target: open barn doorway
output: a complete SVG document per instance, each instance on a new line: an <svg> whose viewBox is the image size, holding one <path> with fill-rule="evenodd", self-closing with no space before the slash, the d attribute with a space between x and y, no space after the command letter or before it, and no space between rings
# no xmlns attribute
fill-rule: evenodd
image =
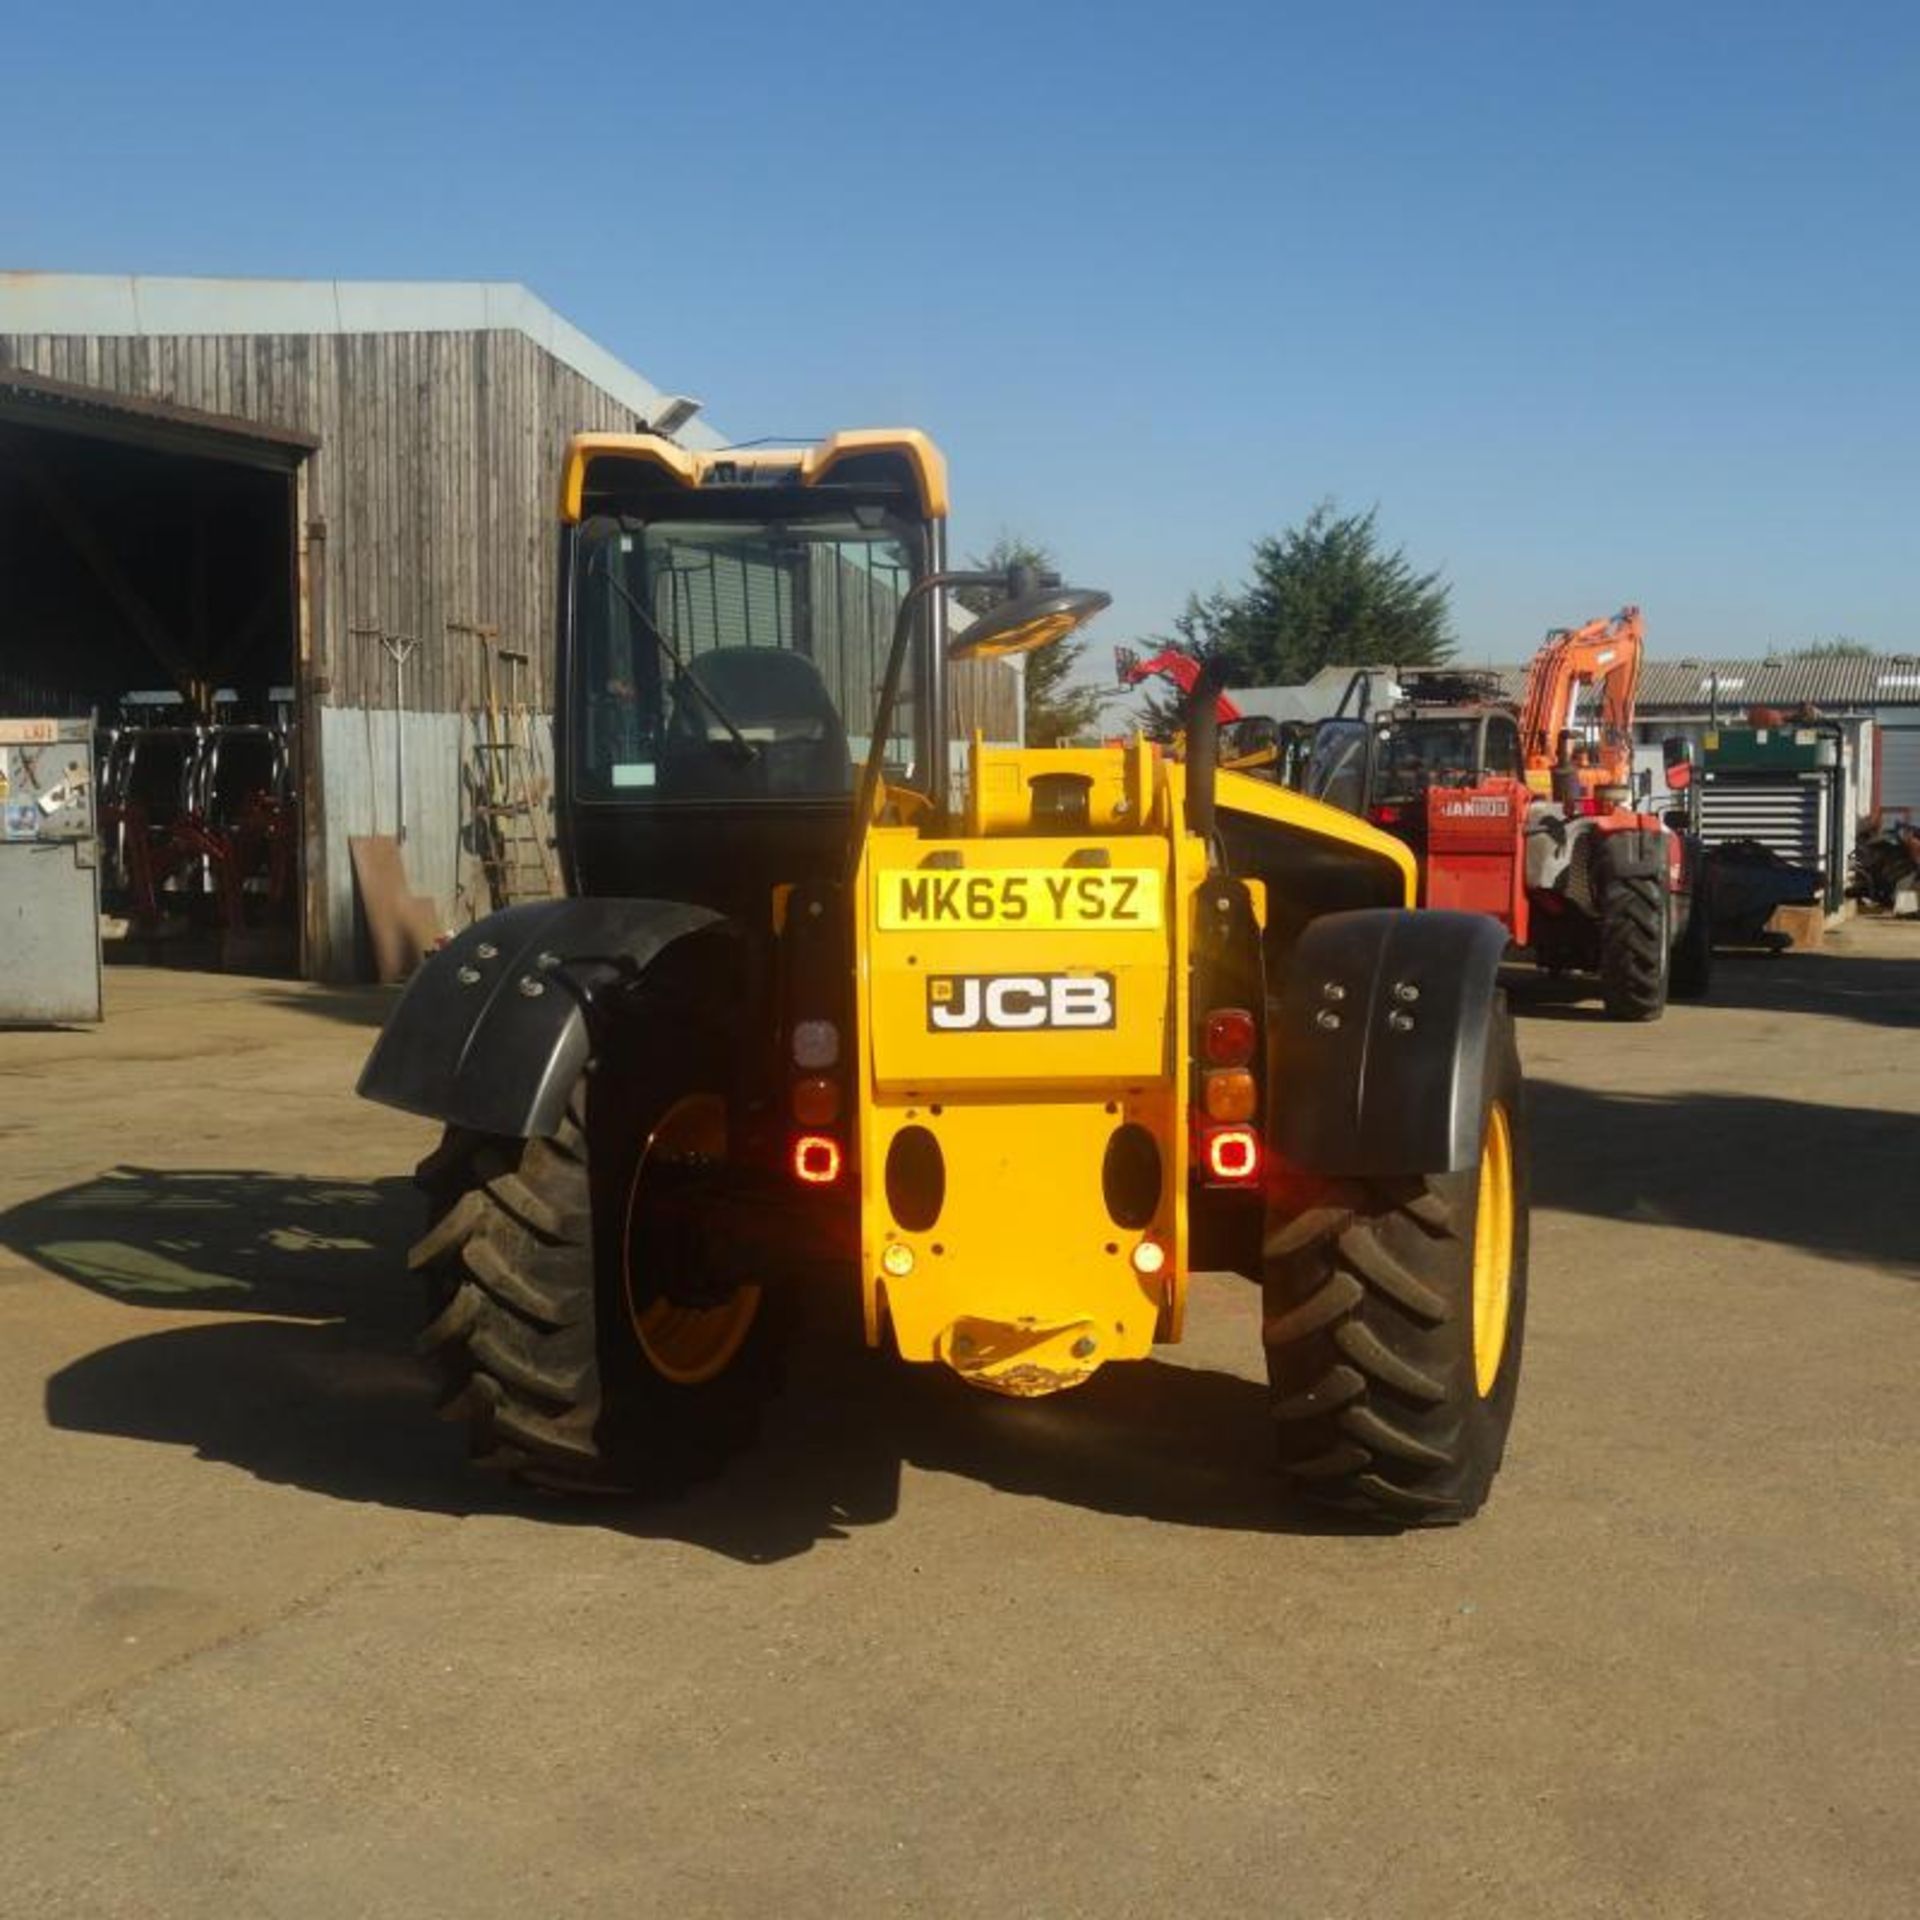
<svg viewBox="0 0 1920 1920"><path fill-rule="evenodd" d="M92 718L105 952L109 960L294 973L300 963L302 756L298 725L299 588L295 538L298 466L311 444L238 430L150 402L123 401L17 375L0 375L0 715Z"/></svg>

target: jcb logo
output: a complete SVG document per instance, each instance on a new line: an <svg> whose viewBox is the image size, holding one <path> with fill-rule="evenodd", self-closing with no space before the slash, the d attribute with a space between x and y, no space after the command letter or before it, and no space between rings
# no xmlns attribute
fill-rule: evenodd
<svg viewBox="0 0 1920 1920"><path fill-rule="evenodd" d="M1114 978L1111 974L931 975L928 979L928 1027L934 1031L1013 1031L1051 1029L1111 1029L1115 1024Z"/></svg>

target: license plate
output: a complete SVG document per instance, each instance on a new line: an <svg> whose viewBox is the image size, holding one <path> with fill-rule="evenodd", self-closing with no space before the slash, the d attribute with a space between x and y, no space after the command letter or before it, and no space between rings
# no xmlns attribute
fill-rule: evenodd
<svg viewBox="0 0 1920 1920"><path fill-rule="evenodd" d="M1162 877L1157 870L1085 869L1000 869L981 871L938 870L886 871L879 876L878 925L883 931L982 930L1092 928L1117 931L1158 929L1162 924Z"/></svg>

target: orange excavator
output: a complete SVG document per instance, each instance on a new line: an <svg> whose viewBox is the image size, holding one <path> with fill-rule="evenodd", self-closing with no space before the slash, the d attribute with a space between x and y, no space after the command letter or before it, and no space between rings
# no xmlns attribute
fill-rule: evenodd
<svg viewBox="0 0 1920 1920"><path fill-rule="evenodd" d="M1641 612L1630 606L1612 618L1550 632L1534 657L1517 712L1486 678L1447 672L1408 677L1408 697L1381 714L1323 721L1308 765L1307 790L1363 813L1410 844L1420 861L1423 905L1491 914L1548 971L1594 974L1608 1015L1625 1021L1657 1019L1669 998L1703 995L1711 972L1712 939L1701 846L1682 813L1663 818L1646 809L1634 768L1632 723L1645 634ZM1683 789L1692 767L1680 758L1669 763L1669 786Z"/></svg>
<svg viewBox="0 0 1920 1920"><path fill-rule="evenodd" d="M1556 775L1571 774L1560 782L1570 802L1607 791L1623 806L1631 801L1633 780L1633 721L1644 643L1644 624L1639 608L1630 606L1612 618L1593 621L1577 629L1551 630L1530 666L1521 713L1521 729L1529 782L1540 791L1554 794Z"/></svg>

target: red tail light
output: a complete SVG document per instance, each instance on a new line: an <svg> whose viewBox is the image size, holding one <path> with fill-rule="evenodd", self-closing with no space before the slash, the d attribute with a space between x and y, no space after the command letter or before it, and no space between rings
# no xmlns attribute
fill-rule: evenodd
<svg viewBox="0 0 1920 1920"><path fill-rule="evenodd" d="M1208 1181L1220 1184L1250 1184L1258 1180L1261 1166L1261 1146L1259 1136L1253 1128L1233 1126L1206 1130L1202 1137L1202 1160Z"/></svg>
<svg viewBox="0 0 1920 1920"><path fill-rule="evenodd" d="M828 1135L802 1134L794 1140L791 1163L795 1177L803 1184L821 1186L834 1184L839 1179L842 1163L842 1150L837 1140Z"/></svg>
<svg viewBox="0 0 1920 1920"><path fill-rule="evenodd" d="M1251 1061L1256 1041L1256 1026L1252 1013L1243 1009L1230 1008L1213 1011L1207 1015L1203 1032L1203 1049L1207 1063L1215 1067L1244 1067Z"/></svg>

